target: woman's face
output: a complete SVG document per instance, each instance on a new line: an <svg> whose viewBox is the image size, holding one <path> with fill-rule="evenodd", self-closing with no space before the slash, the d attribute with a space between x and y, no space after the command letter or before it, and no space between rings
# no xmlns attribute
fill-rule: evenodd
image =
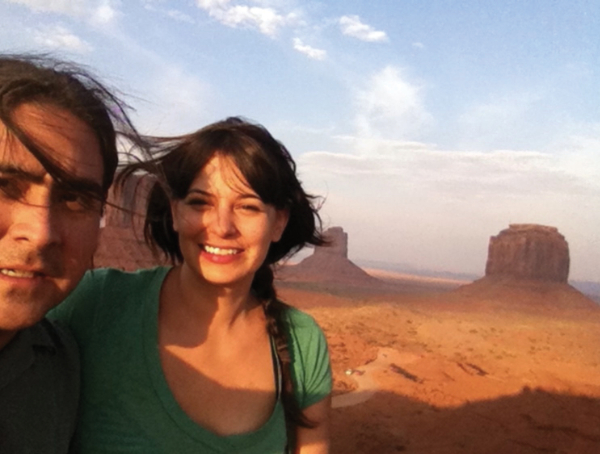
<svg viewBox="0 0 600 454"><path fill-rule="evenodd" d="M250 284L256 272L264 261L271 243L280 239L288 220L288 213L265 204L251 188L234 163L230 158L215 154L198 174L192 183L185 198L172 202L173 227L178 234L180 247L184 260L184 264L204 280L215 285Z"/></svg>

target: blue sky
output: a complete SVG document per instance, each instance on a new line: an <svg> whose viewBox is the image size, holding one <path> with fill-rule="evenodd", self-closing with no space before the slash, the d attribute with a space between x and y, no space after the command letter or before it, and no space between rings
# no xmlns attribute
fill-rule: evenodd
<svg viewBox="0 0 600 454"><path fill-rule="evenodd" d="M321 211L326 226L341 225L349 233L351 257L409 264L418 268L483 274L489 238L512 223L539 223L557 227L571 245L571 278L600 281L600 4L595 0L464 1L434 0L332 1L288 0L0 0L0 52L48 51L90 66L105 81L122 91L137 112L134 118L144 133L167 135L185 133L227 116L242 115L266 125L290 150L298 163L301 178L310 191L327 197Z"/></svg>

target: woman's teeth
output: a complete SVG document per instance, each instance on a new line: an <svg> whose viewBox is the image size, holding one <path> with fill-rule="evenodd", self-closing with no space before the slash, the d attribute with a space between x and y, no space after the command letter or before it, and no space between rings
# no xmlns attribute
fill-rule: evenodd
<svg viewBox="0 0 600 454"><path fill-rule="evenodd" d="M204 248L205 251L211 254L218 255L233 255L237 253L238 253L238 249L224 249L205 245Z"/></svg>

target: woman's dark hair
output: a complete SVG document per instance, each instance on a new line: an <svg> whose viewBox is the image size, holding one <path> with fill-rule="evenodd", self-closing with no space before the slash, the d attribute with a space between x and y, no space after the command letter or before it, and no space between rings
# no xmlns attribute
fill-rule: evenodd
<svg viewBox="0 0 600 454"><path fill-rule="evenodd" d="M255 275L252 285L252 291L261 302L267 317L268 331L274 340L282 369L282 402L284 407L289 447L295 446L295 430L297 426L314 427L314 423L308 420L302 412L294 395L285 313L288 306L278 300L274 286L273 265L296 252L306 245L322 245L321 224L314 198L304 191L296 174L296 166L288 150L263 127L237 117L232 117L205 127L192 134L169 139L159 139L157 154L151 159L134 163L125 168L118 178L121 184L141 171L153 175L156 179L149 196L144 231L146 240L155 251L159 250L175 264L183 261L176 233L173 229L170 200L180 200L185 198L194 179L213 156L218 155L229 158L235 163L241 174L263 202L289 213L289 220L280 240L271 244L264 262Z"/></svg>
<svg viewBox="0 0 600 454"><path fill-rule="evenodd" d="M42 55L0 55L0 120L12 136L16 137L41 164L56 181L76 191L89 192L90 188L84 188L66 171L52 154L51 150L46 150L25 133L14 121L14 112L20 106L27 103L35 103L41 107L45 104L63 109L76 117L92 129L99 142L103 164L103 176L101 194L89 194L105 200L113 180L118 163L117 137L126 138L130 145L139 145L143 143L126 114L127 105L120 100L108 89L81 67L69 62L61 61Z"/></svg>

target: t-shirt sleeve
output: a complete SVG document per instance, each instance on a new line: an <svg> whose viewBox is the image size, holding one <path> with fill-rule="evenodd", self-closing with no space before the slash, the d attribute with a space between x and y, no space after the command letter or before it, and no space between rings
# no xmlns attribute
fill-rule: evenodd
<svg viewBox="0 0 600 454"><path fill-rule="evenodd" d="M290 335L292 345L291 356L294 383L296 390L296 395L300 408L304 409L320 401L329 395L332 389L332 383L329 353L326 339L321 329L311 316L295 309L289 309Z"/></svg>

